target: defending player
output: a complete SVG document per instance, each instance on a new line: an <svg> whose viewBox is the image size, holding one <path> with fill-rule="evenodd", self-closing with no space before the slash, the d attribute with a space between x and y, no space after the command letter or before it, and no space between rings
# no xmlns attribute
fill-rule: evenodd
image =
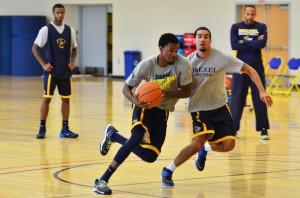
<svg viewBox="0 0 300 198"><path fill-rule="evenodd" d="M227 97L226 90L224 85L225 81L226 72L243 72L247 74L256 85L260 93L261 100L265 102L267 106L272 106L272 98L266 93L261 81L256 71L251 67L235 57L211 47L211 33L207 27L200 27L195 31L194 36L197 50L188 57L191 62L193 69L192 93L187 102L187 106L188 110L191 114L193 122L193 139L190 145L186 146L169 166L163 168L162 175L162 184L165 186L174 186L172 175L175 169L186 161L192 156L198 152L198 156L196 160L196 168L200 171L204 170L207 152L211 150L221 152L227 152L233 149L235 145L235 130L229 107L227 103ZM204 144L207 140L209 143Z"/></svg>

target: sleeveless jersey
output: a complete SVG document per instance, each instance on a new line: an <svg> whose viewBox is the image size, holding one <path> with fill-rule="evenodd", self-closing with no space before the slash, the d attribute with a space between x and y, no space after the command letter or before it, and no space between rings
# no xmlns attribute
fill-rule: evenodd
<svg viewBox="0 0 300 198"><path fill-rule="evenodd" d="M47 55L47 62L48 62L54 67L51 73L54 77L64 79L62 78L67 78L71 77L72 72L71 71L68 66L68 65L70 61L71 49L71 29L68 25L64 25L64 31L60 34L52 24L48 24L48 36L47 43L46 45L48 54Z"/></svg>

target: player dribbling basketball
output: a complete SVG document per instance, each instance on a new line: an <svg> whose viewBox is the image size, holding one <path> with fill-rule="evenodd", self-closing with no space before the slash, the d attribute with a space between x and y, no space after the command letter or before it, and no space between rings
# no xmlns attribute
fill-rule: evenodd
<svg viewBox="0 0 300 198"><path fill-rule="evenodd" d="M192 79L192 69L188 59L176 53L179 47L179 42L176 36L170 33L166 33L161 36L158 43L160 52L159 54L148 58L140 62L126 81L122 91L125 97L133 103L132 125L131 130L131 137L127 139L118 133L120 132L110 124L105 127L105 136L100 147L100 153L105 156L108 152L112 143L115 142L120 143L122 146L117 153L112 162L100 179L96 179L94 185L94 191L100 194L112 194L111 190L107 185L110 178L119 166L124 162L131 152L132 152L142 159L143 161L151 163L155 161L160 154L162 146L165 140L168 116L170 111L174 111L174 106L180 98L186 98L190 96ZM150 104L146 102L137 100L133 92L133 88L137 87L143 80L148 82L152 81L160 85L164 92L164 97L161 103L152 109Z"/></svg>

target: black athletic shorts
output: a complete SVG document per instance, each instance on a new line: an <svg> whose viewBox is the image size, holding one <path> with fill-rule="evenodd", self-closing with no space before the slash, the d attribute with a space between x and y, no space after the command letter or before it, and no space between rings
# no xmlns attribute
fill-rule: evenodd
<svg viewBox="0 0 300 198"><path fill-rule="evenodd" d="M223 141L227 139L235 139L235 137L236 131L235 131L232 117L229 106L227 103L226 105L214 110L204 111L192 112L191 114L193 122L193 134L194 132L193 138L194 138L200 135L207 134L211 134L211 138L207 141L211 144L218 143Z"/></svg>
<svg viewBox="0 0 300 198"><path fill-rule="evenodd" d="M135 126L140 125L145 129L145 132L143 140L141 144L143 148L151 149L159 155L161 151L162 146L165 140L166 135L167 123L169 115L169 111L167 110L163 110L158 108L144 109L138 107L138 106L134 105L133 107L132 120L132 124L131 131Z"/></svg>
<svg viewBox="0 0 300 198"><path fill-rule="evenodd" d="M58 88L58 91L61 98L69 98L72 96L71 83L71 78L72 77L68 78L61 79L53 77L51 74L45 74L44 77L44 92L43 97L48 98L52 98L56 87Z"/></svg>

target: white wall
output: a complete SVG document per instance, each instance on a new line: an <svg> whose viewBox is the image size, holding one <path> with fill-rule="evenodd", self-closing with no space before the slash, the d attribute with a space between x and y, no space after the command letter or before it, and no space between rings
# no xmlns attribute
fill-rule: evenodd
<svg viewBox="0 0 300 198"><path fill-rule="evenodd" d="M182 34L192 32L198 27L203 26L207 26L212 32L213 45L223 50L230 50L229 35L230 37L230 27L234 17L234 5L227 0L226 3L221 3L225 1L217 0L204 1L198 0L187 0L183 1L179 0L156 0L146 1L132 0L126 0L126 4L122 3L122 1L114 1L113 8L113 25L114 29L113 34L114 51L113 60L113 75L123 75L123 56L122 52L127 49L132 50L138 50L142 51L142 58L145 58L153 54L158 53L158 40L161 34L168 32L171 32L177 34ZM203 5L199 4L203 1Z"/></svg>
<svg viewBox="0 0 300 198"><path fill-rule="evenodd" d="M212 31L212 45L219 49L231 52L229 39L230 35L229 33L231 25L235 22L235 6L237 3L252 4L260 2L257 0L185 0L95 0L61 0L60 2L67 5L67 12L65 22L77 29L78 12L76 8L76 4L84 5L93 4L112 4L113 16L113 76L124 76L124 58L123 51L128 50L141 50L143 59L153 54L158 53L158 48L157 44L160 35L166 32L171 32L177 34L182 34L188 32L192 32L199 26L206 26ZM52 18L51 9L53 5L57 2L53 0L14 0L13 4L8 0L0 0L0 15L46 15ZM285 3L289 2L291 6L290 13L291 22L290 27L290 57L300 57L300 47L297 46L300 42L300 26L298 25L300 17L300 0L266 0L265 3Z"/></svg>

